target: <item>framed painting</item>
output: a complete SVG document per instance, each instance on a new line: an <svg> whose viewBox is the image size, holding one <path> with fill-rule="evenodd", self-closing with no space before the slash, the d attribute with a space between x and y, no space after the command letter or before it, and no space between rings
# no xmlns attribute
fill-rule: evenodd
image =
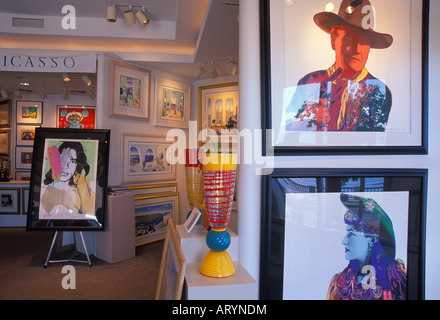
<svg viewBox="0 0 440 320"><path fill-rule="evenodd" d="M177 192L177 183L173 182L169 183L161 183L147 184L139 185L117 186L108 186L108 193L111 195L116 195L129 192L137 196L142 196L146 195Z"/></svg>
<svg viewBox="0 0 440 320"><path fill-rule="evenodd" d="M9 99L8 101L4 101L0 102L0 128L5 127L10 127L11 123L11 115L12 117L11 110L11 103Z"/></svg>
<svg viewBox="0 0 440 320"><path fill-rule="evenodd" d="M199 87L199 95L198 99L199 107L199 119L198 123L199 127L199 142L205 142L209 136L214 136L221 135L222 139L225 136L237 136L237 126L239 115L239 91L238 82L226 83ZM236 142L233 137L232 142Z"/></svg>
<svg viewBox="0 0 440 320"><path fill-rule="evenodd" d="M161 78L156 78L156 95L155 126L161 126L188 129L190 106L190 98L191 86L188 84L169 80Z"/></svg>
<svg viewBox="0 0 440 320"><path fill-rule="evenodd" d="M43 124L43 102L39 101L16 101L16 124Z"/></svg>
<svg viewBox="0 0 440 320"><path fill-rule="evenodd" d="M0 214L20 214L20 188L7 188L1 187L0 190Z"/></svg>
<svg viewBox="0 0 440 320"><path fill-rule="evenodd" d="M324 0L309 1L260 0L261 14L261 37L262 129L270 130L271 136L263 135L263 152L278 155L313 154L427 154L428 122L428 37L429 0L414 0L358 1L354 3L340 0L330 3ZM399 22L395 23L388 19L390 12L399 17ZM349 50L354 46L358 47L358 51Z"/></svg>
<svg viewBox="0 0 440 320"><path fill-rule="evenodd" d="M17 125L16 128L16 145L21 146L32 146L34 142L35 136L35 128L38 126L32 125Z"/></svg>
<svg viewBox="0 0 440 320"><path fill-rule="evenodd" d="M148 70L115 60L110 60L110 67L109 90L109 116L141 120L149 120L150 89L150 71Z"/></svg>
<svg viewBox="0 0 440 320"><path fill-rule="evenodd" d="M198 222L201 215L201 213L197 207L193 207L195 208L191 211L191 213L187 219L183 224L183 226L186 232L189 234L197 223Z"/></svg>
<svg viewBox="0 0 440 320"><path fill-rule="evenodd" d="M17 171L16 169L15 174L15 180L20 181L30 181L30 177L31 173L29 169L29 171ZM27 211L27 208L26 209Z"/></svg>
<svg viewBox="0 0 440 320"><path fill-rule="evenodd" d="M173 145L166 141L166 136L156 135L152 135L137 133L122 133L122 162L122 184L149 182L172 180L176 180L176 168L167 159L167 153L172 153Z"/></svg>
<svg viewBox="0 0 440 320"><path fill-rule="evenodd" d="M325 299L400 300L424 298L425 260L425 235L427 170L381 169L338 169L316 170L275 169L273 173L263 177L262 194L266 195L263 200L262 225L260 299L313 300Z"/></svg>
<svg viewBox="0 0 440 320"><path fill-rule="evenodd" d="M186 268L186 261L181 248L176 228L172 220L170 219L168 224L164 246L161 262L159 275L156 289L155 300L180 300L182 295L183 286Z"/></svg>
<svg viewBox="0 0 440 320"><path fill-rule="evenodd" d="M140 196L135 196L135 242L137 246L159 240L164 240L167 226L170 219L177 222L179 221L179 201L178 192L174 192L170 193L154 194Z"/></svg>
<svg viewBox="0 0 440 320"><path fill-rule="evenodd" d="M6 156L10 154L10 130L1 130L0 128L0 155L6 155Z"/></svg>
<svg viewBox="0 0 440 320"><path fill-rule="evenodd" d="M28 146L16 146L15 150L15 168L18 169L31 169L32 162L33 156L33 148Z"/></svg>
<svg viewBox="0 0 440 320"><path fill-rule="evenodd" d="M57 118L56 127L60 128L81 129L95 129L96 123L96 108L93 106L76 106L59 105L57 108Z"/></svg>
<svg viewBox="0 0 440 320"><path fill-rule="evenodd" d="M110 130L69 129L49 128L37 128L33 152L27 222L27 230L87 231L101 231L105 229L105 221L108 167L108 158L110 139Z"/></svg>

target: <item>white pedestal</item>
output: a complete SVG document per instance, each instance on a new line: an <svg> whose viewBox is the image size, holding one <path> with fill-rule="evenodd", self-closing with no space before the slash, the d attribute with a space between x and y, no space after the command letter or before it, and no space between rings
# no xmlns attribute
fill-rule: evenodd
<svg viewBox="0 0 440 320"><path fill-rule="evenodd" d="M176 227L180 240L181 247L187 263L183 296L188 300L258 300L258 292L257 283L241 264L238 260L239 237L231 230L227 229L231 237L231 244L227 250L234 262L236 272L233 276L221 279L204 276L199 271L201 263L209 249L206 244L207 229L200 226L195 226L189 235L182 226L184 225L177 225Z"/></svg>
<svg viewBox="0 0 440 320"><path fill-rule="evenodd" d="M233 276L220 279L203 276L199 271L201 263L191 263L187 264L185 279L186 286L184 288L184 295L187 300L258 300L258 290L256 281L252 277L238 261L234 261L236 272Z"/></svg>
<svg viewBox="0 0 440 320"><path fill-rule="evenodd" d="M104 232L96 232L96 249L95 256L100 259L110 263L114 263L136 257L135 256L135 228L134 205L134 194L122 194L124 195L110 196L107 197L107 206L106 227Z"/></svg>

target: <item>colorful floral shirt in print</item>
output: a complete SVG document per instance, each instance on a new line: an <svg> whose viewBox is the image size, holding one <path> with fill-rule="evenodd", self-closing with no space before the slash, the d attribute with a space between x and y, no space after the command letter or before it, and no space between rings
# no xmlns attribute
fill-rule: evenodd
<svg viewBox="0 0 440 320"><path fill-rule="evenodd" d="M349 80L338 77L332 81L327 81L337 69L333 66L327 70L315 71L305 76L299 81L292 99L286 109L283 118L286 131L385 131L392 103L392 96L388 87L380 80L371 75L365 68L356 79ZM321 99L326 99L329 108L326 116L320 119L311 111Z"/></svg>

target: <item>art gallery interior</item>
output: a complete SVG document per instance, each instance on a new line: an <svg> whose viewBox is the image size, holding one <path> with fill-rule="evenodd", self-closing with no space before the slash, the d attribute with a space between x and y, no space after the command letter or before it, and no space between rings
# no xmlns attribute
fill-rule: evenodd
<svg viewBox="0 0 440 320"><path fill-rule="evenodd" d="M440 36L440 2L420 0L389 0L375 9L377 31L392 32L396 49L372 50L366 68L379 78L388 70L399 69L385 81L393 93L392 119L401 118L407 129L394 122L386 135L352 135L339 132L321 136L310 131L282 144L270 134L285 130L276 122L282 118L285 85L326 53L319 41L323 38L331 55L329 36L314 24L313 14L327 10L337 14L341 1L323 1L251 0L131 0L126 3L108 0L80 1L46 1L18 0L0 4L0 198L0 269L0 299L129 300L175 299L200 300L326 299L331 278L346 265L344 211L351 208L341 192L351 192L366 198L372 195L390 216L398 253L407 265L409 298L432 300L440 299L439 214L436 201L440 195L440 150L439 108ZM93 218L80 215L87 205L84 194L77 190L81 203L71 201L78 214L54 217L55 198L45 198L46 180L61 181L63 159L62 143L80 141L88 160L86 177L91 174ZM188 165L185 149L209 149L237 153L227 223L208 221L209 193L204 193L214 167L204 167L204 183L189 181L202 172L202 164ZM215 276L204 274L204 259L211 252L227 252L234 270ZM291 274L311 271L304 266L313 266L311 273L320 273L325 285L310 285L310 296ZM63 267L72 264L76 271L76 289L63 288ZM397 14L411 13L409 23L382 18L393 13L383 11L398 2ZM191 231L186 230L194 206L204 212ZM161 280L176 276L172 291L158 294ZM308 16L310 21L301 29L288 19L289 15ZM299 46L293 39L311 40L301 61ZM211 235L227 234L225 243L212 244ZM234 101L220 107L210 103L211 99ZM217 141L222 128L228 132L225 144ZM321 252L332 261L323 270ZM343 145L359 137L366 140L358 145ZM164 261L177 267L176 273L167 271ZM197 191L205 197L200 204L193 200ZM70 147L70 161L81 152ZM65 262L50 260L56 257L69 257ZM174 260L166 254L176 249ZM392 63L382 61L393 54ZM312 208L320 213L304 214ZM407 69L409 79L401 80Z"/></svg>

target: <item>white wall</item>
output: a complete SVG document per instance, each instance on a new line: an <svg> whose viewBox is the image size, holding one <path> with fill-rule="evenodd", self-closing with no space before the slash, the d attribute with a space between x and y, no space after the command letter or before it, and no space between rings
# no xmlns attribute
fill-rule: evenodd
<svg viewBox="0 0 440 320"><path fill-rule="evenodd" d="M141 66L151 71L150 98L150 109L149 120L134 120L108 116L109 94L110 91L108 82L110 77L109 63L112 58L108 55L100 54L98 57L98 70L97 103L101 113L98 117L97 124L97 128L107 129L111 129L109 172L108 186L121 185L121 155L122 151L121 136L123 132L128 133L133 133L156 134L166 136L168 131L173 128L155 126L154 123L156 100L155 102L155 83L156 77L161 77L165 79L191 84L190 120L198 120L198 88L200 86L237 81L237 76L231 76L195 81L160 71L152 68ZM186 187L186 182L185 169L183 164L177 164L177 179L179 196L180 214L180 219L176 224L182 224L185 220L190 208L188 202ZM186 144L188 146L189 130L184 129L187 140Z"/></svg>
<svg viewBox="0 0 440 320"><path fill-rule="evenodd" d="M298 168L429 168L426 237L426 299L440 299L440 275L438 271L440 264L440 251L438 247L440 236L438 229L440 218L437 201L440 196L440 146L439 142L440 134L440 127L437 123L440 116L440 109L437 105L440 100L440 81L437 75L440 71L440 1L431 1L430 34L429 131L429 155L367 156L312 156L278 157L275 161L275 167ZM259 114L258 101L260 90L257 72L261 66L258 56L259 47L258 28L259 13L256 2L252 0L241 0L240 5L240 109L242 127L261 128ZM259 202L255 200L265 196L260 194L259 181L253 170L255 166L241 166L247 167L245 171L240 168L239 211L240 260L248 269L254 278L258 281L259 275L259 259L260 247L257 235L259 231Z"/></svg>
<svg viewBox="0 0 440 320"><path fill-rule="evenodd" d="M155 110L155 80L158 76L166 79L192 84L190 80L169 74L143 66L140 67L150 70L151 74L150 81L150 111L148 120L134 120L108 116L109 100L109 92L111 92L109 87L110 69L110 60L115 58L100 53L98 56L97 89L97 105L100 107L101 113L98 117L97 124L98 128L111 130L110 145L109 173L108 182L108 186L114 186L121 185L122 175L122 146L121 141L122 133L138 133L160 135L165 136L170 128L164 127L159 127L154 125ZM175 223L179 224L184 222L189 209L186 190L186 180L184 166L180 164L177 167L177 175L176 179L178 184L180 215L179 220ZM191 97L191 109L193 109L194 94L192 92Z"/></svg>

